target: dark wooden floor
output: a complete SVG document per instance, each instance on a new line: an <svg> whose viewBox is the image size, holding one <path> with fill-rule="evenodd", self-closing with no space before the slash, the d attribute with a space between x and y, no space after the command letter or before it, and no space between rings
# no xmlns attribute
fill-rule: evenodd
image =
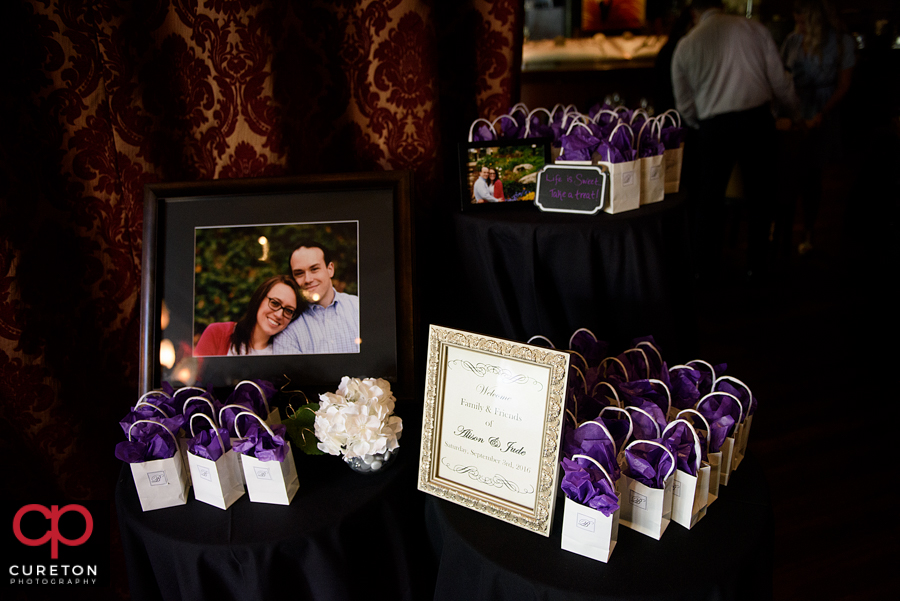
<svg viewBox="0 0 900 601"><path fill-rule="evenodd" d="M740 205L734 207L735 230L728 243L726 277L717 294L702 294L698 299L698 354L712 362L727 361L729 373L746 380L760 401L748 447L764 464L775 514L774 588L776 601L800 599L870 600L895 598L900 586L900 570L895 566L900 542L895 482L900 472L888 454L898 454L895 424L900 413L898 394L897 310L898 242L897 217L899 160L896 132L885 137L872 166L850 161L828 173L824 200L814 234L813 251L800 257L797 252L801 226L795 221L790 256L780 256L773 279L755 284L744 279Z"/></svg>

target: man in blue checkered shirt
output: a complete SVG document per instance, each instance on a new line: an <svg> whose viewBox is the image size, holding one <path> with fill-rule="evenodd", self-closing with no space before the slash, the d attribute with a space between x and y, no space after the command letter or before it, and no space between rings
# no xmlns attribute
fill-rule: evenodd
<svg viewBox="0 0 900 601"><path fill-rule="evenodd" d="M274 354L312 354L359 353L359 312L358 297L334 290L331 279L334 274L334 264L326 255L326 250L313 243L304 243L296 248L291 255L290 261L291 273L310 306L274 339Z"/></svg>

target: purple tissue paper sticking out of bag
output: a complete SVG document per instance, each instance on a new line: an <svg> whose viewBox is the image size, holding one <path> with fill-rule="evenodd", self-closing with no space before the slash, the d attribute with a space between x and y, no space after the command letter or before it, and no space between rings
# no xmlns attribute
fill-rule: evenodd
<svg viewBox="0 0 900 601"><path fill-rule="evenodd" d="M264 420L268 417L269 410L267 400L272 398L277 392L277 388L270 382L263 380L250 380L258 385L265 395L265 399L261 396L259 391L253 386L249 384L243 384L236 387L229 396L225 404L235 404L247 406Z"/></svg>
<svg viewBox="0 0 900 601"><path fill-rule="evenodd" d="M624 451L626 462L625 474L631 478L651 488L660 489L665 488L665 478L672 466L672 458L665 450L655 445L645 445L638 443Z"/></svg>
<svg viewBox="0 0 900 601"><path fill-rule="evenodd" d="M600 470L589 461L584 459L573 460L563 457L561 464L564 474L561 480L561 488L566 496L573 501L599 511L608 518L619 508L618 499L614 487Z"/></svg>
<svg viewBox="0 0 900 601"><path fill-rule="evenodd" d="M567 436L565 452L569 456L580 454L589 456L598 462L614 480L618 479L620 471L617 461L616 441L608 435L601 426L590 422L586 422L571 431L571 436Z"/></svg>
<svg viewBox="0 0 900 601"><path fill-rule="evenodd" d="M668 373L669 386L672 397L672 405L680 410L686 409L694 407L701 397L698 385L702 374L697 370L690 368L679 368Z"/></svg>
<svg viewBox="0 0 900 601"><path fill-rule="evenodd" d="M140 463L160 459L167 459L173 457L177 450L177 443L168 433L157 428L157 432L151 434L145 433L144 437L135 437L135 431L140 426L144 426L149 424L140 424L132 430L132 440L119 442L115 448L115 456L119 459L128 463Z"/></svg>
<svg viewBox="0 0 900 601"><path fill-rule="evenodd" d="M200 431L188 442L188 449L193 455L211 460L216 461L225 453L231 449L230 438L226 429L215 429L209 428ZM219 437L221 437L224 447L220 444ZM217 431L220 436L215 436Z"/></svg>
<svg viewBox="0 0 900 601"><path fill-rule="evenodd" d="M695 446L695 439L690 426L685 423L677 423L662 436L663 441L676 457L676 461L677 469L690 475L696 477L697 475L697 450Z"/></svg>
<svg viewBox="0 0 900 601"><path fill-rule="evenodd" d="M269 434L267 430L259 425L255 424L249 426L243 438L237 439L232 442L232 448L239 453L257 458L261 461L276 461L283 462L286 457L288 446L284 437L287 426L279 425L271 427L273 434Z"/></svg>
<svg viewBox="0 0 900 601"><path fill-rule="evenodd" d="M594 151L600 142L600 140L583 127L578 126L570 133L561 136L560 141L563 149L561 159L566 160L590 161Z"/></svg>

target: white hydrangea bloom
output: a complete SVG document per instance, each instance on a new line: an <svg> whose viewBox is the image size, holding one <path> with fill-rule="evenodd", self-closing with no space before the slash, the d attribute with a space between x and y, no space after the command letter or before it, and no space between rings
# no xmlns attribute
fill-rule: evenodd
<svg viewBox="0 0 900 601"><path fill-rule="evenodd" d="M320 395L320 406L315 419L315 434L319 442L317 446L323 452L348 458L375 455L399 448L398 440L402 431L402 420L393 414L395 399L386 380L369 378L362 379L343 377L336 393L327 393Z"/></svg>

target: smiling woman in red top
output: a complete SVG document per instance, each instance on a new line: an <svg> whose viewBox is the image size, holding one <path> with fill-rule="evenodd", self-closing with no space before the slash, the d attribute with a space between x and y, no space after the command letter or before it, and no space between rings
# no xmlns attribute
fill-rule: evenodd
<svg viewBox="0 0 900 601"><path fill-rule="evenodd" d="M194 356L249 355L264 355L273 354L272 338L285 329L290 322L306 308L307 304L304 300L294 279L287 276L276 276L267 280L257 288L250 300L246 311L238 322L219 322L211 324L203 331L194 351Z"/></svg>

